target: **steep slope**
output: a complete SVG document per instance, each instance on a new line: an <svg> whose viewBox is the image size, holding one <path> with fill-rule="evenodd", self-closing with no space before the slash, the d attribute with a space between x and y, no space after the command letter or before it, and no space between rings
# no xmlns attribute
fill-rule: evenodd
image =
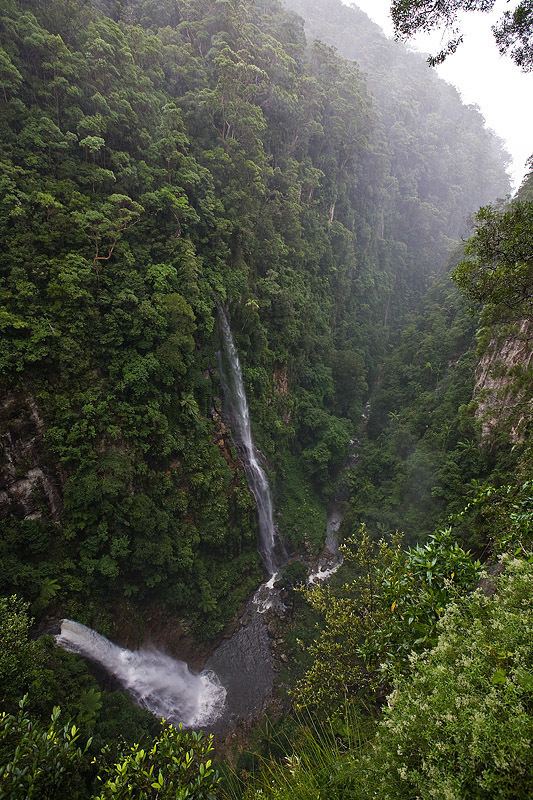
<svg viewBox="0 0 533 800"><path fill-rule="evenodd" d="M448 155L418 138L405 138L402 154L416 165L400 184L400 133L394 160L359 69L322 44L306 45L302 23L273 2L222 3L137 0L89 4L80 0L8 0L0 15L2 74L1 120L1 367L7 400L0 422L7 444L22 430L27 431L4 473L1 591L19 593L38 605L111 630L122 619L136 639L153 612L186 616L203 636L218 632L262 574L256 550L256 514L240 461L222 417L216 352L220 345L215 322L217 302L226 305L242 360L254 429L273 481L282 532L294 548L316 548L323 530L322 498L328 495L361 411L370 372L379 363L389 328L419 295L459 224L457 214L474 209L482 195L499 193L506 180L500 153L476 114L459 106L448 132L448 152L465 159L450 190L424 194L420 187L433 171L442 176ZM411 130L396 107L390 112L402 134ZM9 498L20 480L28 489L22 503ZM426 164L415 193L408 181ZM425 90L431 96L449 91L438 83ZM429 240L439 243L436 256L427 252ZM438 129L447 111L435 110Z"/></svg>
<svg viewBox="0 0 533 800"><path fill-rule="evenodd" d="M474 300L485 303L478 335L478 353L480 358L476 374L475 398L476 402L476 416L480 424L483 442L490 445L499 436L516 444L527 444L531 439L531 417L533 388L532 365L533 356L532 333L533 228L533 163L530 159L530 170L518 192L510 204L501 208L482 210L476 219L476 234L467 250L466 259L457 272L457 278Z"/></svg>
<svg viewBox="0 0 533 800"><path fill-rule="evenodd" d="M491 344L478 366L474 338L480 306L471 315L464 300L446 278L439 277L437 286L425 295L428 280L449 268L450 245L467 232L473 208L507 195L510 186L503 172L494 171L494 158L502 144L483 125L478 109L463 106L457 91L428 68L425 58L388 39L360 9L334 0L287 0L286 5L304 18L308 39L317 38L337 48L341 56L356 60L364 72L377 112L376 124L387 159L390 187L384 202L384 227L392 237L404 243L405 272L399 267L393 276L400 293L403 317L398 336L393 332L389 349L374 376L371 410L365 439L356 462L345 477L345 492L352 504L344 525L347 531L364 520L375 534L401 529L414 540L431 532L439 520L461 507L470 481L490 473L495 461L480 451L476 420L492 409L492 423L511 396L501 372L518 377L527 369L530 352L526 322L519 333L501 326L484 330ZM474 394L479 402L476 417L469 406ZM468 196L459 187L467 177L469 185ZM452 264L462 256L454 252Z"/></svg>
<svg viewBox="0 0 533 800"><path fill-rule="evenodd" d="M406 244L407 273L402 279L412 286L413 277L421 271L426 275L432 262L434 271L442 270L454 241L468 232L468 218L477 207L509 194L509 180L501 166L508 161L501 142L486 128L479 110L472 106L464 106L456 89L439 78L434 70L429 69L424 57L387 38L356 4L347 5L338 0L285 0L284 5L303 17L307 36L310 41L317 39L335 47L342 57L356 61L363 72L375 104L382 150L387 158L389 178L384 206L384 226L388 236Z"/></svg>
<svg viewBox="0 0 533 800"><path fill-rule="evenodd" d="M476 317L468 313L467 305L447 277L430 291L419 311L409 317L401 333L382 363L382 372L374 388L366 435L361 444L358 459L345 476L351 508L346 520L346 529L354 530L362 520L374 534L388 535L396 530L404 532L410 541L418 541L428 534L453 511L462 507L469 480L480 475L483 458L478 446L474 416L467 410L474 391Z"/></svg>

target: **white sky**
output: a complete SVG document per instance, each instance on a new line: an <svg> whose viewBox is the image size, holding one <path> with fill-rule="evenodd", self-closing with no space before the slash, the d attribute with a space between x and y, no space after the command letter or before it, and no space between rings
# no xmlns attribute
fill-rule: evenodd
<svg viewBox="0 0 533 800"><path fill-rule="evenodd" d="M502 10L513 8L506 0L497 0L495 7L491 13L473 12L463 13L460 18L461 31L464 35L464 41L455 55L451 55L436 69L439 75L458 89L465 103L478 105L488 124L504 141L513 161L510 168L514 185L517 189L525 172L525 162L533 152L533 73L523 73L510 58L501 56L492 35L491 26L501 15ZM349 5L357 5L392 37L393 28L390 16L390 0L343 0ZM448 40L445 31L436 31L429 34L421 34L410 40L410 46L424 52L437 53Z"/></svg>

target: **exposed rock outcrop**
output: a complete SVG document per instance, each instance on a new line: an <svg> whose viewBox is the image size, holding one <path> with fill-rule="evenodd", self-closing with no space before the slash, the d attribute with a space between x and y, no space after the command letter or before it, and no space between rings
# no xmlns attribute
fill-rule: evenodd
<svg viewBox="0 0 533 800"><path fill-rule="evenodd" d="M280 396L287 396L289 393L289 389L288 368L285 366L278 368L274 370L273 379L276 391Z"/></svg>
<svg viewBox="0 0 533 800"><path fill-rule="evenodd" d="M495 336L490 341L476 371L476 379L474 397L477 403L476 416L481 425L483 441L487 441L504 425L508 427L511 440L514 444L525 440L528 422L531 418L533 409L531 371L533 359L533 324L528 318L517 323L514 330L502 336Z"/></svg>
<svg viewBox="0 0 533 800"><path fill-rule="evenodd" d="M32 519L47 516L55 522L59 521L62 505L62 482L60 477L46 459L43 437L44 431L44 424L34 397L9 394L2 401L0 407L0 519L11 514L19 518Z"/></svg>
<svg viewBox="0 0 533 800"><path fill-rule="evenodd" d="M237 466L231 450L231 433L218 410L214 408L211 411L211 415L215 428L215 435L213 441L219 448L226 462L233 472Z"/></svg>
<svg viewBox="0 0 533 800"><path fill-rule="evenodd" d="M290 394L288 368L287 366L281 366L273 371L273 380L275 391L285 407L281 414L283 420L286 425L290 424L292 415L291 413L289 399Z"/></svg>

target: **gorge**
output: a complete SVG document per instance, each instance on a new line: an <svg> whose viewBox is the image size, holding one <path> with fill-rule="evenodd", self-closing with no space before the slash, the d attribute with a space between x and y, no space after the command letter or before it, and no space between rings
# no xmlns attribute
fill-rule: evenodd
<svg viewBox="0 0 533 800"><path fill-rule="evenodd" d="M0 800L177 800L352 800L432 798L522 800L533 792L527 767L531 668L531 399L531 286L533 282L533 174L511 197L506 148L479 113L429 67L424 56L389 38L359 9L336 0L3 0L0 11Z"/></svg>

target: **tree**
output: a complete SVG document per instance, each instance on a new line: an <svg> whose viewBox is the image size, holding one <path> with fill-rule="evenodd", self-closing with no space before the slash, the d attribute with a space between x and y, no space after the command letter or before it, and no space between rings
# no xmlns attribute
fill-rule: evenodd
<svg viewBox="0 0 533 800"><path fill-rule="evenodd" d="M473 236L466 245L465 252L466 257L455 269L453 277L464 292L475 302L492 306L507 320L526 318L530 314L533 280L533 202L516 200L502 209L489 206L480 209L476 217L476 228Z"/></svg>
<svg viewBox="0 0 533 800"><path fill-rule="evenodd" d="M28 690L30 684L38 675L43 665L44 657L41 643L37 640L29 640L29 631L32 621L28 614L28 605L15 596L0 599L0 702L4 707L14 705L14 700Z"/></svg>
<svg viewBox="0 0 533 800"><path fill-rule="evenodd" d="M213 800L220 778L212 763L213 737L200 732L184 731L163 722L160 735L144 746L136 743L126 752L122 752L117 759L108 746L91 758L91 739L85 740L79 728L70 721L62 721L60 707L54 707L49 722L43 723L30 716L27 710L27 696L19 702L17 714L0 713L0 800L62 800L67 797L76 800L90 797L94 800L198 800ZM90 786L94 777L94 765L96 765L96 793L91 793Z"/></svg>
<svg viewBox="0 0 533 800"><path fill-rule="evenodd" d="M506 557L504 571L493 587L496 591L488 596L479 591L449 606L438 627L438 644L426 654L412 660L412 674L397 682L368 757L367 791L360 796L402 799L459 798L466 800L497 798L503 800L531 797L533 789L533 774L531 770L531 693L533 689L531 624L533 620L530 599L533 586L532 560Z"/></svg>
<svg viewBox="0 0 533 800"><path fill-rule="evenodd" d="M444 25L451 36L446 46L435 56L431 56L428 60L432 66L442 63L448 55L454 53L464 39L457 24L459 11L476 11L487 12L493 10L496 0L424 0L392 0L391 13L396 35L399 39L406 39L421 31L429 31ZM513 9L505 11L498 23L492 28L495 39L501 54L509 53L514 62L525 71L531 71L533 67L533 0L520 0Z"/></svg>
<svg viewBox="0 0 533 800"><path fill-rule="evenodd" d="M449 601L475 587L479 572L480 564L455 541L449 528L436 532L426 544L403 550L401 537L397 536L390 542L373 542L363 526L358 541L352 539L342 548L346 561L355 573L354 579L337 590L323 584L304 591L312 608L324 618L324 627L309 649L314 662L295 688L296 707L314 709L321 713L335 714L348 698L366 708L385 694L395 675L405 672L409 667L408 657L411 652L420 652L435 644L437 623Z"/></svg>

